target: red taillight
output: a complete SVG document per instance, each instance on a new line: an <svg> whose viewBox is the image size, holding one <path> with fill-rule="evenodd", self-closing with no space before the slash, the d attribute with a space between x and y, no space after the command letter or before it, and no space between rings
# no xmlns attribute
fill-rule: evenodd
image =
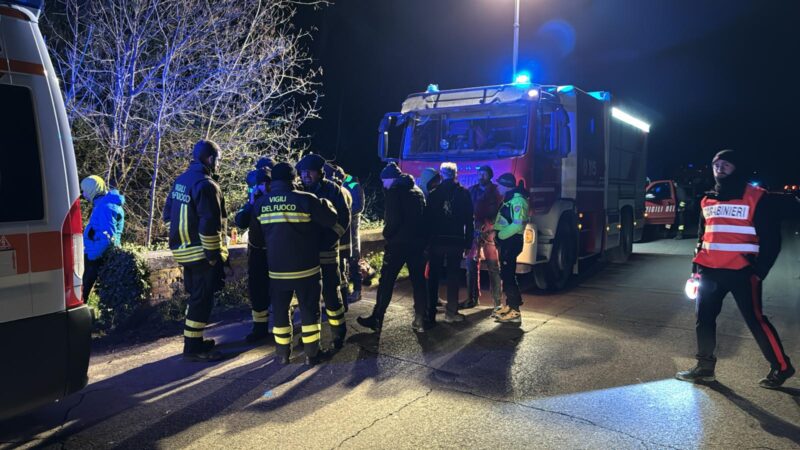
<svg viewBox="0 0 800 450"><path fill-rule="evenodd" d="M67 309L74 308L83 304L80 290L82 285L81 280L83 272L83 253L82 230L82 220L80 206L80 199L76 199L72 205L62 227L62 249L64 278L65 302Z"/></svg>

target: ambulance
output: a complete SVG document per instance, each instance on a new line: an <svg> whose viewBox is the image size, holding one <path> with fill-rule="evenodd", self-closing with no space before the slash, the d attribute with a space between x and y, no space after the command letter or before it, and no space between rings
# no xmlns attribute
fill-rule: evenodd
<svg viewBox="0 0 800 450"><path fill-rule="evenodd" d="M57 400L86 386L90 349L91 313L81 297L83 250L79 184L70 130L58 82L38 24L44 0L0 1L0 350L0 387L0 420Z"/></svg>

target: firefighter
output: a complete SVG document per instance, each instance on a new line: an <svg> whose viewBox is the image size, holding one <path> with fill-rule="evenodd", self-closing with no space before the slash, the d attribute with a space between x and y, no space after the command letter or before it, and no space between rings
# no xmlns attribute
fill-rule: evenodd
<svg viewBox="0 0 800 450"><path fill-rule="evenodd" d="M189 294L184 332L184 358L193 361L214 361L222 358L222 354L213 349L215 341L202 339L212 309L214 293L221 288L224 275L222 267L227 261L228 254L225 241L224 219L227 215L221 190L214 178L218 165L220 154L220 147L211 140L199 140L193 148L193 159L186 171L175 180L166 202L163 217L169 228L169 246L175 260L184 267L184 286Z"/></svg>
<svg viewBox="0 0 800 450"><path fill-rule="evenodd" d="M271 171L269 167L249 171L246 179L249 192L249 200L236 212L235 221L238 228L249 230L247 255L248 275L248 292L251 303L252 321L252 330L246 337L246 341L252 343L259 341L268 337L268 324L270 300L269 293L269 283L266 248L263 238L256 230L261 225L255 220L251 220L252 213L255 203L259 198L267 193L270 180Z"/></svg>
<svg viewBox="0 0 800 450"><path fill-rule="evenodd" d="M796 372L784 350L776 329L762 312L762 284L778 256L781 244L780 209L777 197L747 183L747 164L742 155L732 150L722 150L713 157L712 168L716 185L701 201L701 213L697 248L693 263L693 272L699 274L699 286L696 302L697 365L691 369L676 373L676 379L693 382L715 380L716 319L721 310L724 296L731 292L746 323L771 367L769 374L758 383L761 387L771 389L777 388Z"/></svg>
<svg viewBox="0 0 800 450"><path fill-rule="evenodd" d="M493 227L496 232L496 242L499 250L500 268L503 290L506 295L506 304L492 314L496 321L502 323L521 323L520 307L522 303L521 293L516 278L516 260L522 250L523 242L523 235L528 217L528 195L522 180L518 185L513 174L505 173L498 178L498 189L504 197L504 201L497 214Z"/></svg>
<svg viewBox="0 0 800 450"><path fill-rule="evenodd" d="M95 174L82 179L80 186L84 198L92 204L92 212L83 233L84 249L84 268L82 291L82 299L87 300L103 263L106 251L113 246L120 246L121 236L124 226L124 208L125 198L115 189L108 189L104 180Z"/></svg>
<svg viewBox="0 0 800 450"><path fill-rule="evenodd" d="M443 265L447 266L447 301L444 322L463 322L466 316L458 312L459 273L461 260L465 251L471 248L474 230L472 201L469 192L457 180L457 165L451 162L445 162L440 165L441 183L429 193L425 215L425 219L430 229L430 253L428 286L429 306L429 319L434 323L435 311L438 301L438 284Z"/></svg>
<svg viewBox="0 0 800 450"><path fill-rule="evenodd" d="M380 332L385 314L391 300L396 279L403 265L407 265L412 284L415 316L411 326L414 331L420 333L425 331L433 317L428 317L428 301L424 276L425 257L424 259L426 227L424 221L425 201L423 192L415 184L412 176L401 172L400 168L394 163L389 163L380 174L384 187L384 197L385 201L383 234L386 243L377 296L376 303L370 316L356 318L359 324L376 332Z"/></svg>
<svg viewBox="0 0 800 450"><path fill-rule="evenodd" d="M353 302L361 300L362 296L361 292L363 280L360 268L361 252L360 226L361 216L364 210L365 202L365 198L364 191L358 179L352 175L346 173L339 167L342 178L343 187L351 194L352 200L350 230L349 228L350 253L347 259L347 266L349 274L349 279L344 282L348 285L351 280L353 284L353 289L349 295L348 302Z"/></svg>
<svg viewBox="0 0 800 450"><path fill-rule="evenodd" d="M272 158L264 156L257 161L255 166L256 170L261 170L266 172L271 171L275 164Z"/></svg>
<svg viewBox="0 0 800 450"><path fill-rule="evenodd" d="M289 364L293 331L289 310L293 294L297 295L301 316L301 338L305 354L305 363L310 366L318 363L325 353L320 351L320 267L319 248L323 233L337 225L337 214L331 203L312 194L297 190L294 181L298 174L289 163L278 163L273 168L269 193L256 200L251 218L262 226L253 230L257 239L263 239L269 252L267 252L272 304L274 315L273 333L276 345L276 354L282 364Z"/></svg>
<svg viewBox="0 0 800 450"><path fill-rule="evenodd" d="M489 276L495 311L501 308L501 281L497 249L494 240L493 223L502 202L502 198L496 186L492 181L493 173L491 166L486 165L478 168L479 182L469 188L474 210L474 223L475 229L472 246L466 258L467 268L467 285L468 299L458 307L463 308L471 308L478 305L480 294L480 265L483 260Z"/></svg>
<svg viewBox="0 0 800 450"><path fill-rule="evenodd" d="M350 212L343 189L334 182L323 178L323 168L326 162L322 157L316 154L308 154L297 163L296 168L300 175L303 186L306 191L314 194L321 199L327 199L334 205L337 215L337 222L334 227L323 230L323 235L320 242L320 252L319 256L322 273L322 295L325 305L326 313L333 337L334 347L338 349L343 346L346 333L346 328L344 315L345 309L340 291L341 279L339 268L338 246L340 239L349 227L350 217Z"/></svg>
<svg viewBox="0 0 800 450"><path fill-rule="evenodd" d="M338 265L340 277L340 297L346 312L348 311L349 289L349 267L347 263L351 253L351 237L350 233L352 224L352 219L351 224L340 238L338 245ZM326 162L323 168L325 178L335 183L340 189L345 199L345 203L352 216L352 206L353 202L352 193L343 187L344 172L339 166Z"/></svg>

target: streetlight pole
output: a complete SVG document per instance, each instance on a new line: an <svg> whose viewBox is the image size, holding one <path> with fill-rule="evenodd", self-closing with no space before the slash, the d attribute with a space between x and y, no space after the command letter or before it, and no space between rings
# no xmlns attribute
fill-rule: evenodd
<svg viewBox="0 0 800 450"><path fill-rule="evenodd" d="M514 31L513 54L513 76L516 76L517 71L518 59L519 38L520 18L520 0L515 0L515 6Z"/></svg>

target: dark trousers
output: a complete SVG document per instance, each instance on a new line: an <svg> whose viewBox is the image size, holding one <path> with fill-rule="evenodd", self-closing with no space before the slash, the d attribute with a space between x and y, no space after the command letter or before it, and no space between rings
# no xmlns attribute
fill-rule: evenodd
<svg viewBox="0 0 800 450"><path fill-rule="evenodd" d="M350 227L350 254L348 259L349 273L349 280L353 282L353 291L361 291L363 281L359 263L361 258L360 220L360 214L353 216Z"/></svg>
<svg viewBox="0 0 800 450"><path fill-rule="evenodd" d="M432 246L430 252L428 287L428 293L431 309L429 312L431 318L435 317L435 311L438 300L438 289L442 271L444 271L443 267L446 263L447 291L447 302L446 309L449 314L454 314L458 312L459 274L462 257L464 248L455 246Z"/></svg>
<svg viewBox="0 0 800 450"><path fill-rule="evenodd" d="M696 328L698 347L697 359L704 368L713 368L716 361L714 354L716 343L716 319L721 310L724 298L730 291L748 327L755 338L763 354L773 369L786 370L790 364L776 330L762 312L762 282L748 269L734 270L701 268L700 285L696 302L697 314Z"/></svg>
<svg viewBox="0 0 800 450"><path fill-rule="evenodd" d="M248 246L248 292L251 303L253 320L254 324L260 323L267 327L268 319L268 311L270 304L269 280L266 250L255 247Z"/></svg>
<svg viewBox="0 0 800 450"><path fill-rule="evenodd" d="M187 340L187 346L191 340L201 341L203 337L203 332L208 323L213 305L213 298L214 294L222 283L221 270L221 260L214 267L204 260L184 266L184 286L189 295L184 331L184 335Z"/></svg>
<svg viewBox="0 0 800 450"><path fill-rule="evenodd" d="M93 287L97 280L100 268L104 262L102 257L92 261L88 259L87 255L84 254L84 272L82 280L82 297L85 303L87 301Z"/></svg>
<svg viewBox="0 0 800 450"><path fill-rule="evenodd" d="M320 303L320 279L318 275L301 280L292 280L289 284L283 280L271 280L271 295L274 317L273 333L276 345L276 355L290 357L293 332L292 319L289 311L293 293L297 295L301 317L301 338L305 354L310 357L318 355L321 332L319 301Z"/></svg>
<svg viewBox="0 0 800 450"><path fill-rule="evenodd" d="M506 295L507 306L515 310L519 311L522 301L521 295L516 276L516 264L517 258L522 251L523 241L521 235L515 235L503 240L497 240L500 264L500 275L503 286L503 291Z"/></svg>
<svg viewBox="0 0 800 450"><path fill-rule="evenodd" d="M412 284L415 314L428 318L427 316L429 308L428 297L424 276L424 248L420 245L404 245L396 246L386 245L384 252L384 256L380 274L380 280L377 292L377 300L373 312L373 317L377 317L382 321L391 300L395 283L402 266L407 264Z"/></svg>
<svg viewBox="0 0 800 450"><path fill-rule="evenodd" d="M321 264L322 280L322 295L325 306L327 320L331 328L331 332L335 340L343 340L346 333L345 316L345 310L341 296L340 288L341 280L341 276L337 262L332 264Z"/></svg>

